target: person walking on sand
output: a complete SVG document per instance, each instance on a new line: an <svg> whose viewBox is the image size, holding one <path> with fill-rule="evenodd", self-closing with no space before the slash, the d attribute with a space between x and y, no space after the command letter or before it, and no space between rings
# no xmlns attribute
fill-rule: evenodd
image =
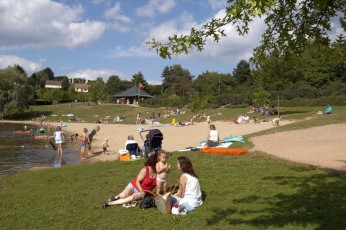
<svg viewBox="0 0 346 230"><path fill-rule="evenodd" d="M56 143L58 158L59 163L61 166L62 160L62 144L64 141L64 136L63 131L62 131L60 126L57 126L56 131L54 133L55 145Z"/></svg>
<svg viewBox="0 0 346 230"><path fill-rule="evenodd" d="M86 148L88 141L88 129L86 128L83 129L83 134L81 134L80 138L81 140L80 145L81 147L80 152L81 160L86 158L85 153Z"/></svg>
<svg viewBox="0 0 346 230"><path fill-rule="evenodd" d="M136 120L136 124L140 124L141 122L141 117L140 116L141 114L140 111L137 115Z"/></svg>
<svg viewBox="0 0 346 230"><path fill-rule="evenodd" d="M97 125L94 129L88 130L88 137L87 135L88 141L88 156L92 156L92 152L91 151L92 147L92 143L93 139L96 134L100 129L99 125L98 127Z"/></svg>
<svg viewBox="0 0 346 230"><path fill-rule="evenodd" d="M210 125L211 123L211 119L209 115L207 117L207 124Z"/></svg>

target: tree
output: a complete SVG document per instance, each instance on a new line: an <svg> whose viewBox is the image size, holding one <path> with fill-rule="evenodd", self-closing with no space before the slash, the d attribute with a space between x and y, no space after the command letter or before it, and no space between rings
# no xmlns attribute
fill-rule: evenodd
<svg viewBox="0 0 346 230"><path fill-rule="evenodd" d="M47 101L53 101L53 103L57 104L64 100L65 95L63 90L59 89L46 89L44 93L42 98Z"/></svg>
<svg viewBox="0 0 346 230"><path fill-rule="evenodd" d="M36 73L37 80L38 81L34 84L37 85L42 88L44 88L46 83L46 80L54 80L54 75L53 71L49 68L46 68Z"/></svg>
<svg viewBox="0 0 346 230"><path fill-rule="evenodd" d="M262 36L261 45L257 49L257 59L275 50L279 50L282 53L298 53L305 49L303 48L312 41L318 41L324 44L329 42L327 31L331 31L331 19L340 12L342 18L345 18L346 4L346 0L247 0L228 0L228 6L226 7L224 16L220 18L216 18L212 19L200 28L192 28L189 34L185 35L180 35L176 34L168 38L168 41L158 41L154 38L146 43L155 49L162 58L170 58L172 54L188 53L190 49L195 48L199 51L203 50L208 38L212 38L215 42L219 42L221 38L226 36L225 29L225 25L235 25L239 35L244 35L248 33L249 29L249 23L255 19L260 17L265 19L267 27Z"/></svg>
<svg viewBox="0 0 346 230"><path fill-rule="evenodd" d="M203 73L196 78L193 82L193 87L199 94L199 96L205 96L209 95L214 97L222 95L226 93L230 93L235 85L236 85L235 79L229 74L222 74L217 72L213 72L205 71L207 72Z"/></svg>
<svg viewBox="0 0 346 230"><path fill-rule="evenodd" d="M199 97L193 97L188 105L189 109L193 112L196 113L201 110L205 108L206 108L207 104L208 104L208 100L207 99L203 99Z"/></svg>
<svg viewBox="0 0 346 230"><path fill-rule="evenodd" d="M193 90L192 85L192 81L193 77L188 70L184 69L179 65L175 65L168 67L167 65L164 69L161 76L163 80L162 86L163 94L169 95L173 94L184 98L185 97L189 96L192 92Z"/></svg>
<svg viewBox="0 0 346 230"><path fill-rule="evenodd" d="M336 63L334 71L335 73L336 78L342 81L342 82L346 82L346 42L345 37L341 36L338 36L336 40L332 45L333 53L334 54L332 58L333 58L335 63ZM345 28L346 24L345 22L344 29L345 31Z"/></svg>
<svg viewBox="0 0 346 230"><path fill-rule="evenodd" d="M18 71L26 76L27 76L27 72L26 71L22 66L18 65L14 65L14 66Z"/></svg>
<svg viewBox="0 0 346 230"><path fill-rule="evenodd" d="M250 63L244 60L241 60L237 65L233 72L233 75L237 80L239 84L248 83L250 83L251 85L252 79L251 74Z"/></svg>
<svg viewBox="0 0 346 230"><path fill-rule="evenodd" d="M104 92L105 88L103 80L101 77L98 77L95 81L91 81L90 84L90 86L88 90L89 91L90 99L95 102L97 102L104 99L105 97Z"/></svg>
<svg viewBox="0 0 346 230"><path fill-rule="evenodd" d="M257 106L261 106L267 102L269 101L270 93L261 87L255 92L254 91L254 96L253 103Z"/></svg>
<svg viewBox="0 0 346 230"><path fill-rule="evenodd" d="M105 89L106 94L110 97L113 95L114 95L121 91L120 89L121 85L121 80L117 75L113 75L109 77L106 84Z"/></svg>
<svg viewBox="0 0 346 230"><path fill-rule="evenodd" d="M66 91L67 90L70 88L70 81L68 77L66 76L58 76L54 78L56 79L54 80L58 80L61 81L62 85L62 89Z"/></svg>
<svg viewBox="0 0 346 230"><path fill-rule="evenodd" d="M82 84L86 84L86 79L82 78L73 78L72 80L73 84L77 84L75 83L79 84L78 83Z"/></svg>
<svg viewBox="0 0 346 230"><path fill-rule="evenodd" d="M297 66L297 58L289 57L283 57L279 55L279 51L272 53L269 57L262 59L258 66L260 66L259 71L255 71L254 76L259 86L270 92L272 96L276 95L278 103L277 105L279 108L279 103L280 97L284 90L288 88L293 84L297 82L300 77L299 72L292 66ZM259 95L263 95L261 88L257 92L257 98Z"/></svg>
<svg viewBox="0 0 346 230"><path fill-rule="evenodd" d="M29 102L33 100L34 91L32 86L28 85L28 80L26 76L26 73L22 71L16 67L9 67L3 70L0 70L0 112L5 116L9 116L22 113L28 108Z"/></svg>
<svg viewBox="0 0 346 230"><path fill-rule="evenodd" d="M144 87L145 89L148 85L148 84L146 80L145 81L144 76L141 72L137 72L139 73L133 75L131 81L133 83L137 86L139 86L139 84L142 84Z"/></svg>

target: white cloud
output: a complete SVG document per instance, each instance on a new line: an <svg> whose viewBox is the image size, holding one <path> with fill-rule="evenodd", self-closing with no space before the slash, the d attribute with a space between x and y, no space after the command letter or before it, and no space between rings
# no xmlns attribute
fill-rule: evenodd
<svg viewBox="0 0 346 230"><path fill-rule="evenodd" d="M116 48L112 50L108 56L108 58L113 58L132 57L140 57L153 56L154 54L154 52L148 49L149 47L143 44L142 46L133 46L127 47L125 48L121 46L117 46Z"/></svg>
<svg viewBox="0 0 346 230"><path fill-rule="evenodd" d="M177 57L180 59L185 59L198 60L206 62L225 63L232 63L237 62L243 59L247 60L251 57L253 48L258 47L260 39L265 27L264 21L259 19L253 21L250 25L250 33L244 36L239 36L234 25L228 25L224 26L224 30L227 36L228 37L222 37L218 43L214 42L212 38L208 38L203 51L199 52L196 50L190 50L188 55L181 54ZM150 40L153 36L157 41L166 42L168 37L176 34L180 35L189 33L191 28L200 28L206 21L199 25L188 13L184 12L181 16L179 20L174 20L160 24L159 26L152 28L147 39ZM224 10L220 10L213 18L222 18L224 15Z"/></svg>
<svg viewBox="0 0 346 230"><path fill-rule="evenodd" d="M197 59L219 63L217 62L228 63L226 62L233 63L238 62L243 59L248 60L252 56L252 52L254 48L258 46L261 38L261 36L265 29L265 25L262 19L255 19L249 26L249 33L244 36L238 35L235 25L228 25L224 26L224 31L227 37L222 37L218 43L214 42L213 38L208 38L205 46L203 52L191 51L188 58ZM214 17L221 17L220 12ZM224 13L222 10L222 14Z"/></svg>
<svg viewBox="0 0 346 230"><path fill-rule="evenodd" d="M208 0L209 5L213 8L211 9L221 9L226 7L226 5L227 5L225 0Z"/></svg>
<svg viewBox="0 0 346 230"><path fill-rule="evenodd" d="M82 69L84 70L79 70L75 72L67 74L68 77L71 78L82 78L88 80L95 80L100 77L102 77L105 83L111 75L116 75L121 79L125 80L125 79L129 80L127 76L123 73L115 70L107 69Z"/></svg>
<svg viewBox="0 0 346 230"><path fill-rule="evenodd" d="M41 64L38 62L31 61L17 56L9 55L0 55L0 69L2 69L6 68L10 66L18 65L24 68L29 76L33 73L38 71L42 69Z"/></svg>
<svg viewBox="0 0 346 230"><path fill-rule="evenodd" d="M124 23L115 22L111 22L113 23L108 23L107 26L107 28L120 32L126 32L130 31L131 28L127 25L122 24Z"/></svg>
<svg viewBox="0 0 346 230"><path fill-rule="evenodd" d="M81 5L71 6L64 5L60 3L49 0L32 0L28 1L14 0L2 0L0 3L0 49L4 49L23 47L60 47L60 46L72 48L90 43L99 39L102 35L106 28L106 23L94 21L82 21L81 16L84 10Z"/></svg>
<svg viewBox="0 0 346 230"><path fill-rule="evenodd" d="M113 19L119 21L126 23L132 22L130 21L132 20L128 17L124 15L120 14L121 10L121 6L119 2L116 2L114 6L106 10L105 14L103 15L107 18Z"/></svg>
<svg viewBox="0 0 346 230"><path fill-rule="evenodd" d="M120 14L121 12L121 6L119 2L114 4L114 6L110 8L105 11L104 16L105 18L113 20L113 21L108 23L107 27L110 29L115 30L121 32L127 32L131 29L130 28L129 24L131 23L131 19L125 15Z"/></svg>
<svg viewBox="0 0 346 230"><path fill-rule="evenodd" d="M224 26L224 30L227 36L228 37L222 37L218 43L214 42L212 38L208 38L203 51L199 52L193 49L189 51L189 55L181 54L177 57L178 59L200 61L202 62L227 63L233 64L243 59L248 60L252 55L253 49L258 46L262 34L265 28L264 20L256 19L250 25L250 30L248 34L244 36L239 36L234 25L228 25ZM176 34L180 35L189 34L192 27L196 28L200 28L208 19L204 23L199 24L195 21L192 15L187 12L183 12L177 19L164 22L161 24L150 28L146 38L141 45L127 48L120 46L113 50L109 56L111 58L119 57L152 56L157 56L156 50L149 50L149 46L144 43L153 37L158 41L165 43L168 37ZM225 14L224 10L221 10L213 16L215 18L222 18Z"/></svg>
<svg viewBox="0 0 346 230"><path fill-rule="evenodd" d="M156 13L160 13L160 14L169 12L172 8L174 8L176 4L175 0L149 0L148 4L141 7L138 7L136 10L136 14L139 16L146 16L151 17L156 15Z"/></svg>
<svg viewBox="0 0 346 230"><path fill-rule="evenodd" d="M342 34L344 37L345 35L346 34L344 30L341 26L340 21L340 17L342 17L342 16L339 12L339 14L331 19L331 31L328 31L327 33L333 43L337 39L337 35L338 36Z"/></svg>
<svg viewBox="0 0 346 230"><path fill-rule="evenodd" d="M108 0L91 0L91 2L95 4L99 4L104 3L110 1Z"/></svg>

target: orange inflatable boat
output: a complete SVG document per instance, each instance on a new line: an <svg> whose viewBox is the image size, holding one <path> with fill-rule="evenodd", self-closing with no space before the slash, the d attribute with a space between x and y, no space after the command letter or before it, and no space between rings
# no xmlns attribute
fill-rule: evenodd
<svg viewBox="0 0 346 230"><path fill-rule="evenodd" d="M200 151L200 152L204 153L213 154L218 154L235 155L239 155L244 154L248 152L248 149L234 148L218 148L209 147L205 148L201 148Z"/></svg>

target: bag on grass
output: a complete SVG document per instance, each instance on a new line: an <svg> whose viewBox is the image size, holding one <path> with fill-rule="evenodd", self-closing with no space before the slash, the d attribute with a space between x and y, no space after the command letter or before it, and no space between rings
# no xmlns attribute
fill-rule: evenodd
<svg viewBox="0 0 346 230"><path fill-rule="evenodd" d="M154 203L154 199L153 196L145 195L144 196L141 203L140 202L139 208L144 209L150 208L153 207L155 202Z"/></svg>
<svg viewBox="0 0 346 230"><path fill-rule="evenodd" d="M154 203L158 210L161 214L169 214L171 213L172 193L173 192L169 192L164 195L160 195L147 190L145 190L145 192L150 194L153 196L151 196L154 201Z"/></svg>

